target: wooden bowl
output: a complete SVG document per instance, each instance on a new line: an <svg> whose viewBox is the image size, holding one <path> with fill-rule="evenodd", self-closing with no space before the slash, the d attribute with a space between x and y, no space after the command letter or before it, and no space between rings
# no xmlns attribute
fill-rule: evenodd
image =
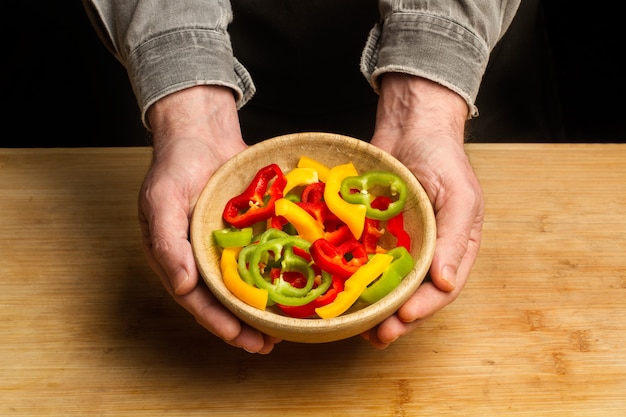
<svg viewBox="0 0 626 417"><path fill-rule="evenodd" d="M436 228L432 205L419 182L406 167L390 155L371 144L350 137L325 133L297 133L273 138L250 147L234 157L215 172L203 191L197 203L191 220L190 237L195 258L199 271L210 289L225 307L244 322L266 334L289 341L305 343L319 343L335 341L355 336L375 326L394 313L417 289L428 272L434 252ZM415 267L391 293L374 304L364 306L356 304L341 316L329 319L311 318L302 319L288 317L271 307L264 311L248 305L234 296L224 285L219 266L220 250L216 245L212 236L212 231L226 227L221 217L226 201L243 191L259 169L271 163L277 163L285 173L294 168L301 156L308 156L330 167L352 162L360 174L372 170L386 170L399 174L407 184L409 191L404 212L405 226L412 239L411 254L415 261Z"/></svg>

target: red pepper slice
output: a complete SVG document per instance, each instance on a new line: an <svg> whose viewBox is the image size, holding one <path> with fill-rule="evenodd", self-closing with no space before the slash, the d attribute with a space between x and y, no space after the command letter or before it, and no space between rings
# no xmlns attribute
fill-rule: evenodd
<svg viewBox="0 0 626 417"><path fill-rule="evenodd" d="M366 218L365 223L364 230L360 240L364 246L367 253L372 254L377 252L378 244L383 232L380 228L380 221L374 219Z"/></svg>
<svg viewBox="0 0 626 417"><path fill-rule="evenodd" d="M410 252L411 248L411 239L409 233L405 230L403 216L402 212L391 218L387 222L387 228L391 234L397 239L396 246L402 246L406 248L406 250Z"/></svg>
<svg viewBox="0 0 626 417"><path fill-rule="evenodd" d="M315 203L322 202L324 193L325 186L325 182L316 182L318 183L309 184L303 189L301 197L301 201L305 203Z"/></svg>
<svg viewBox="0 0 626 417"><path fill-rule="evenodd" d="M321 202L297 202L296 205L297 205L309 213L312 217L316 219L319 224L324 224L327 219L331 214L330 210L328 208L325 203Z"/></svg>
<svg viewBox="0 0 626 417"><path fill-rule="evenodd" d="M363 244L368 254L377 253L378 243L383 234L383 232L380 227L381 220L372 219L366 217L363 234L360 240ZM377 196L371 203L371 207L380 210L386 210L389 205L393 200L386 196Z"/></svg>
<svg viewBox="0 0 626 417"><path fill-rule="evenodd" d="M370 206L375 209L383 211L386 210L393 201L390 197L384 196L378 196L371 202Z"/></svg>
<svg viewBox="0 0 626 417"><path fill-rule="evenodd" d="M273 215L270 219L269 221L269 225L267 225L271 228L274 228L279 230L283 230L284 228L288 223L288 221L282 216L277 216Z"/></svg>
<svg viewBox="0 0 626 417"><path fill-rule="evenodd" d="M276 200L283 197L283 191L287 181L283 173L277 164L271 164L260 169L256 174L252 181L243 193L230 199L225 206L223 213L223 219L232 226L238 228L248 227L259 221L266 220L273 216L274 212L274 204ZM270 197L266 202L266 196Z"/></svg>
<svg viewBox="0 0 626 417"><path fill-rule="evenodd" d="M298 288L304 288L307 282L307 278L301 273L297 271L287 271L283 272L281 268L271 268L269 277L273 280L277 278L282 274L283 280L286 282L290 283L293 287Z"/></svg>
<svg viewBox="0 0 626 417"><path fill-rule="evenodd" d="M315 309L328 304L334 301L338 294L344 290L344 280L337 276L333 276L331 286L326 293L309 303L302 306L288 306L280 304L275 305L282 310L288 316L296 318L306 318L315 315Z"/></svg>
<svg viewBox="0 0 626 417"><path fill-rule="evenodd" d="M353 238L337 246L333 245L327 240L322 238L313 242L309 250L313 260L321 269L341 278L347 279L359 269L359 267L367 263L368 259L367 253L364 246L357 240Z"/></svg>
<svg viewBox="0 0 626 417"><path fill-rule="evenodd" d="M396 246L404 246L410 253L411 245L411 241L410 236L404 227L403 213L401 212L388 220L386 225L388 231L397 239ZM384 196L379 196L372 202L371 206L376 209L385 211L393 200L391 198ZM366 222L366 229L367 227L367 220Z"/></svg>
<svg viewBox="0 0 626 417"><path fill-rule="evenodd" d="M324 238L330 243L335 246L337 246L349 240L353 239L352 233L347 225L341 223L333 228L329 227L326 227L325 235Z"/></svg>
<svg viewBox="0 0 626 417"><path fill-rule="evenodd" d="M308 262L311 262L311 257L310 253L306 250L299 247L294 246L293 249L294 254L304 259ZM317 270L315 265L311 265L315 271L315 272L319 274L319 271Z"/></svg>

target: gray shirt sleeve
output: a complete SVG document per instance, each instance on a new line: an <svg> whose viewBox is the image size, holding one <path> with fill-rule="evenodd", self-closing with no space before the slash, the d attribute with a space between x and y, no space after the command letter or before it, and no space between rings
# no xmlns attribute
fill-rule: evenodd
<svg viewBox="0 0 626 417"><path fill-rule="evenodd" d="M521 1L471 0L438 1L418 0L380 0L381 22L372 29L362 56L361 70L374 89L378 92L380 76L387 72L400 72L423 77L437 82L453 90L466 100L470 109L469 117L477 116L478 111L474 103L489 59L490 52L509 26Z"/></svg>
<svg viewBox="0 0 626 417"><path fill-rule="evenodd" d="M243 106L256 92L250 75L234 56L227 29L233 17L230 0L82 0L94 27L109 50L125 67L140 108L144 125L147 109L157 100L176 91L196 85L224 85L234 90L238 107ZM362 55L361 70L374 89L378 92L380 76L387 72L401 72L424 77L440 83L458 93L467 101L471 116L478 115L474 102L492 49L508 27L519 5L519 0L506 1L494 0L380 0L381 21L372 30Z"/></svg>
<svg viewBox="0 0 626 417"><path fill-rule="evenodd" d="M154 102L171 93L197 85L221 85L229 87L234 91L238 107L242 106L253 96L255 89L250 76L244 67L234 58L227 28L233 17L229 0L83 0L86 11L96 31L112 54L125 66L141 112L143 122L147 127L146 112Z"/></svg>

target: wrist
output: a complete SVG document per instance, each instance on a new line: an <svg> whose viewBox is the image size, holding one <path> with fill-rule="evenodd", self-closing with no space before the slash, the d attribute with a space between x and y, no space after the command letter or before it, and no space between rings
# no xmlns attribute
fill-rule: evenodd
<svg viewBox="0 0 626 417"><path fill-rule="evenodd" d="M400 138L408 136L415 137L423 137L443 136L451 138L462 144L464 140L465 125L469 112L468 105L461 96L442 85L427 79L411 75L399 73L387 73L382 77L376 124L376 136L383 132L387 135Z"/></svg>
<svg viewBox="0 0 626 417"><path fill-rule="evenodd" d="M153 104L148 111L148 121L152 132L155 151L165 146L174 139L187 138L201 139L208 142L233 138L242 141L235 99L232 91L228 87L209 85L202 85L189 88L175 92L164 97Z"/></svg>

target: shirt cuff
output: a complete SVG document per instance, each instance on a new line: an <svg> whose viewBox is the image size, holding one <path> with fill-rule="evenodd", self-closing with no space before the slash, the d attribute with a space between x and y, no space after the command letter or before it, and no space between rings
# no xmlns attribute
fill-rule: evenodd
<svg viewBox="0 0 626 417"><path fill-rule="evenodd" d="M422 13L396 13L385 20L382 26L378 24L371 30L361 59L361 71L375 91L379 92L381 75L388 72L399 72L430 79L450 89L458 94L468 103L469 117L478 116L478 110L474 104L489 57L488 45L464 27L448 19Z"/></svg>
<svg viewBox="0 0 626 417"><path fill-rule="evenodd" d="M231 88L235 95L237 107L240 108L251 99L255 92L255 87L250 75L240 62L233 57L232 49L228 36L215 31L207 30L189 29L164 34L143 44L130 54L127 67L130 81L139 105L143 124L149 129L146 114L150 106L163 97L183 89L199 85L218 85Z"/></svg>

